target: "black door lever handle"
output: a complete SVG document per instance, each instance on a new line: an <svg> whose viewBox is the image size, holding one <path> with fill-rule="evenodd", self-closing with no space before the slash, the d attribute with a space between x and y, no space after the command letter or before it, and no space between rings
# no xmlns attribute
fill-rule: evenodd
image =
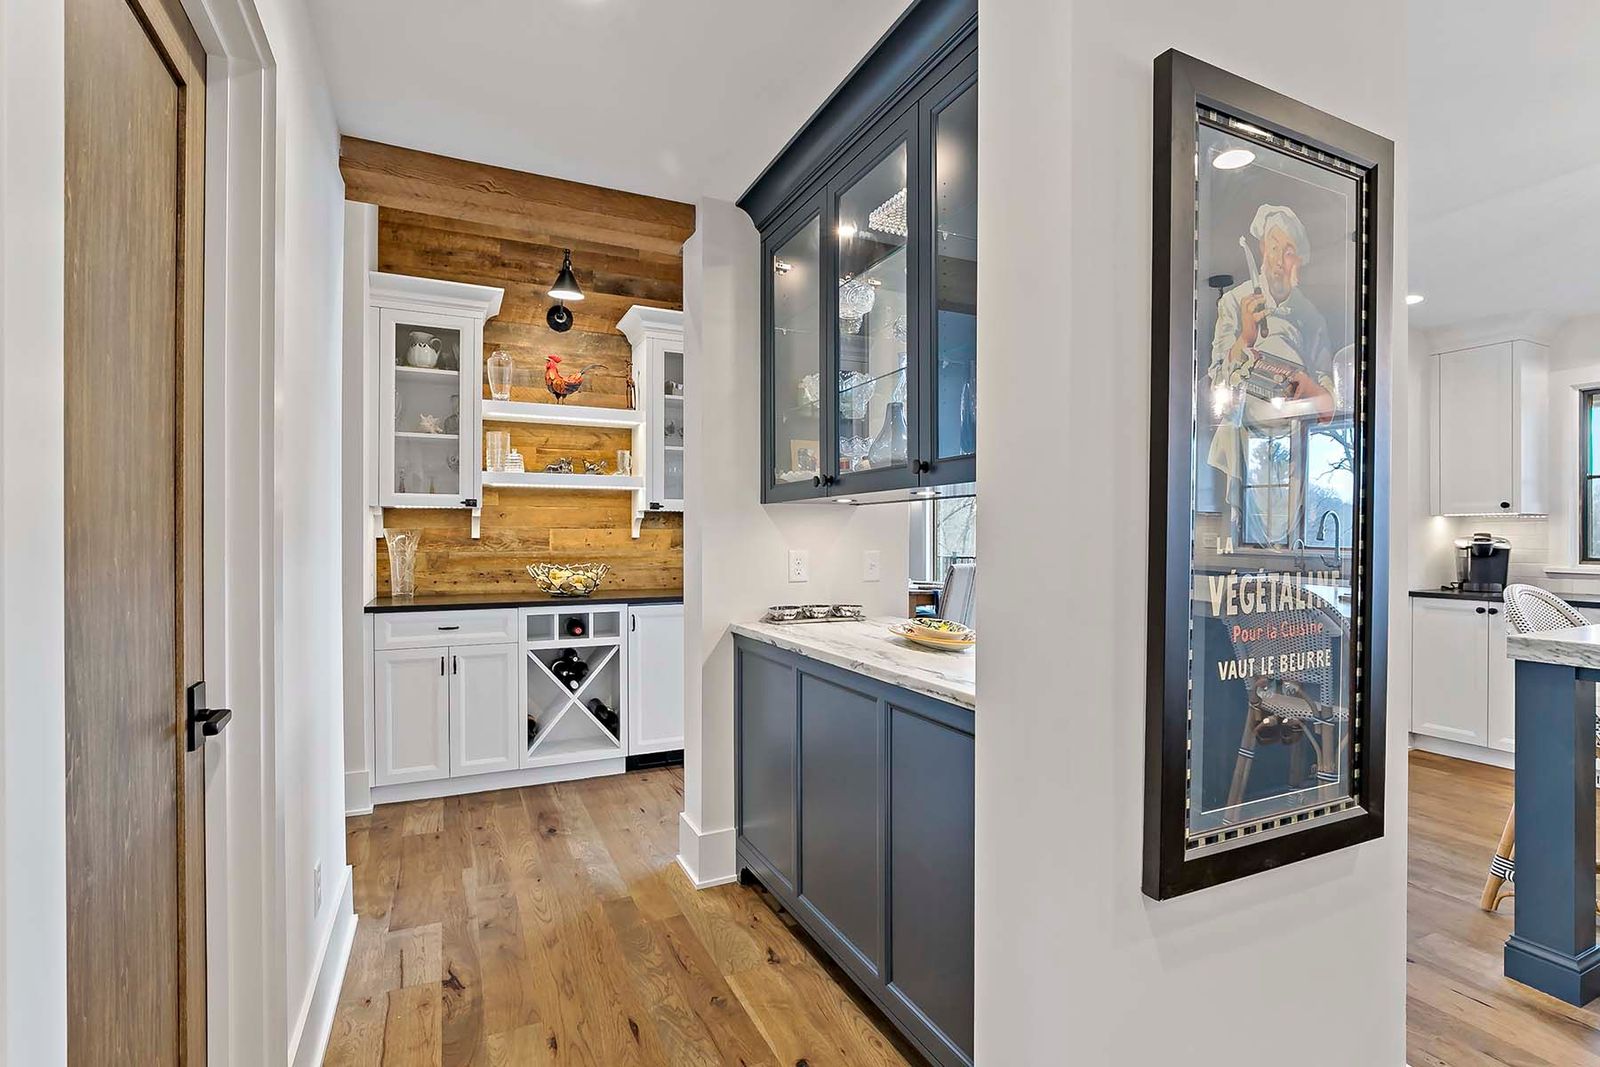
<svg viewBox="0 0 1600 1067"><path fill-rule="evenodd" d="M196 752L203 744L206 738L217 736L231 719L233 712L227 708L211 709L206 707L205 682L198 682L189 686L186 692L187 713L186 720L186 752Z"/></svg>

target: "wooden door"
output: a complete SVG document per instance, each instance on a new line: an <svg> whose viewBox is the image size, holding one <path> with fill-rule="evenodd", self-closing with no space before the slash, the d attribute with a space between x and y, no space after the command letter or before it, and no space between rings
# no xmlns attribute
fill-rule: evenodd
<svg viewBox="0 0 1600 1067"><path fill-rule="evenodd" d="M201 554L201 428L204 54L177 0L66 0L65 447L67 858L69 1059L73 1064L203 1064L205 1060L204 758L185 746L185 687L202 679Z"/></svg>
<svg viewBox="0 0 1600 1067"><path fill-rule="evenodd" d="M447 778L450 774L449 697L446 669L449 651L446 647L378 651L374 658L375 782L379 786Z"/></svg>
<svg viewBox="0 0 1600 1067"><path fill-rule="evenodd" d="M1416 733L1482 747L1488 743L1487 605L1481 602L1415 598L1412 602L1413 660L1412 730Z"/></svg>
<svg viewBox="0 0 1600 1067"><path fill-rule="evenodd" d="M450 744L449 769L452 777L519 769L526 744L526 714L518 706L521 646L517 644L451 647L450 652Z"/></svg>

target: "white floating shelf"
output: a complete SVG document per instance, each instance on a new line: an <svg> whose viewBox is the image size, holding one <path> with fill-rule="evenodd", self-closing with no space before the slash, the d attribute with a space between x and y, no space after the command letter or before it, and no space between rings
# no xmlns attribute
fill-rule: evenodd
<svg viewBox="0 0 1600 1067"><path fill-rule="evenodd" d="M453 442L459 440L459 435L452 433L432 433L420 431L395 431L394 438L408 440L424 440Z"/></svg>
<svg viewBox="0 0 1600 1067"><path fill-rule="evenodd" d="M445 379L456 380L460 378L459 370L452 370L436 368L422 368L405 365L397 365L395 369L396 377L402 379L406 378L437 381L441 382Z"/></svg>
<svg viewBox="0 0 1600 1067"><path fill-rule="evenodd" d="M643 479L636 476L577 474L566 474L543 472L510 472L484 471L482 477L484 487L635 491L643 490Z"/></svg>
<svg viewBox="0 0 1600 1067"><path fill-rule="evenodd" d="M604 408L570 404L486 400L482 402L482 419L487 422L491 421L599 427L632 428L642 425L645 415L643 411L631 409Z"/></svg>

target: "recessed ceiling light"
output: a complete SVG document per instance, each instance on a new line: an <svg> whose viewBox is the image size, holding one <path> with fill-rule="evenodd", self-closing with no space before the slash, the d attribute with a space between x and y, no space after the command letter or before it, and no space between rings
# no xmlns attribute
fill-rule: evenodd
<svg viewBox="0 0 1600 1067"><path fill-rule="evenodd" d="M1253 162L1256 157L1254 152L1245 148L1230 148L1219 153L1212 161L1212 165L1217 169L1230 170L1243 168Z"/></svg>
<svg viewBox="0 0 1600 1067"><path fill-rule="evenodd" d="M1405 301L1407 305L1416 305L1424 302L1425 296L1421 294L1417 294L1413 293L1406 296Z"/></svg>
<svg viewBox="0 0 1600 1067"><path fill-rule="evenodd" d="M846 497L841 497L839 498L834 498L836 503L846 505L855 503L854 498Z"/></svg>

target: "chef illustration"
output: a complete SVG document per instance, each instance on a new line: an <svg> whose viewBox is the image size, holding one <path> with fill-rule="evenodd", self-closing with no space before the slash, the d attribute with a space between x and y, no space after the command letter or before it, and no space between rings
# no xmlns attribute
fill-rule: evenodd
<svg viewBox="0 0 1600 1067"><path fill-rule="evenodd" d="M1261 432L1288 419L1314 415L1320 423L1330 421L1338 408L1335 361L1324 316L1299 287L1301 270L1311 261L1311 247L1305 228L1294 211L1285 205L1262 204L1256 212L1248 232L1260 253L1259 266L1250 241L1239 238L1251 276L1220 296L1208 375L1212 388L1212 409L1219 422L1209 450L1208 463L1228 477L1228 497L1237 509L1250 428ZM1297 516L1303 493L1299 472L1291 471L1290 506L1267 533L1274 542L1286 540L1290 516Z"/></svg>

